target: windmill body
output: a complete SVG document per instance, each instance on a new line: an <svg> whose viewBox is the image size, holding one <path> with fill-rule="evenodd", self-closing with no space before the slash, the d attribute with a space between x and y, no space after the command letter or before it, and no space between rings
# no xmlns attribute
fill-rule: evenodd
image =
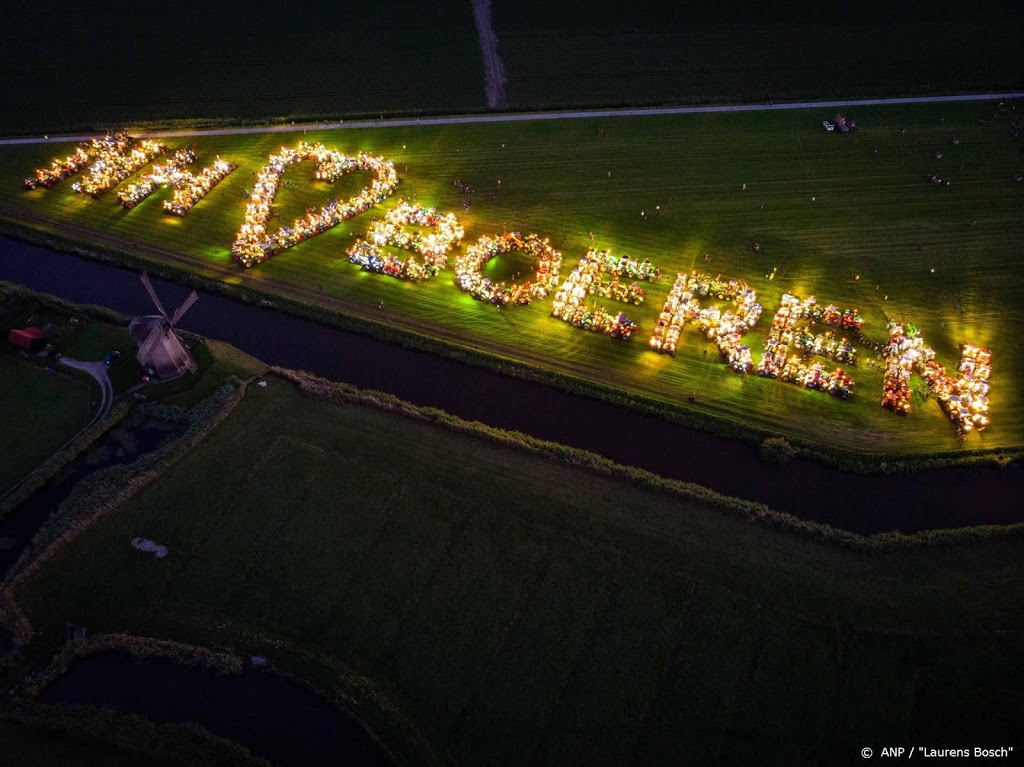
<svg viewBox="0 0 1024 767"><path fill-rule="evenodd" d="M139 276L159 313L134 318L129 325L129 332L139 347L137 357L144 370L154 370L161 379L175 378L188 372L195 372L197 366L190 352L175 329L176 324L198 298L197 292L193 291L172 316L168 317L151 284L147 272Z"/></svg>

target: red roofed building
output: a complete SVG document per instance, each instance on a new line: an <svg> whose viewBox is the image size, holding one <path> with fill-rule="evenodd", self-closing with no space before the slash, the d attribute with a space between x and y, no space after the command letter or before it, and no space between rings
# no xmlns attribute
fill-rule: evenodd
<svg viewBox="0 0 1024 767"><path fill-rule="evenodd" d="M28 327L21 329L13 329L9 331L8 340L14 345L28 352L35 352L43 347L49 334L45 331L39 328L33 327Z"/></svg>

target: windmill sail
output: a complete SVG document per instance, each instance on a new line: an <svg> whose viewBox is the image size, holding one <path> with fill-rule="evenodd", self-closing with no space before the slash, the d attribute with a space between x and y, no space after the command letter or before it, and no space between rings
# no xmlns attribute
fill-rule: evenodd
<svg viewBox="0 0 1024 767"><path fill-rule="evenodd" d="M148 272L143 272L140 277L140 278L157 309L162 316L167 320L167 314L162 304L156 294L153 288L148 275Z"/></svg>
<svg viewBox="0 0 1024 767"><path fill-rule="evenodd" d="M179 307L169 321L172 328L173 328L190 307L198 300L198 294L194 289Z"/></svg>

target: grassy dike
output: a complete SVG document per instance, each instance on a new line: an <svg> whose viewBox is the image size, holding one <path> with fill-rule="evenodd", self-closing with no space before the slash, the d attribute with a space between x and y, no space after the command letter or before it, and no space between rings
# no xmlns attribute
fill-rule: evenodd
<svg viewBox="0 0 1024 767"><path fill-rule="evenodd" d="M21 767L82 766L102 764L106 767L132 767L142 764L164 767L199 764L221 767L267 767L268 762L255 757L245 749L194 724L156 724L141 717L89 706L71 705L46 705L23 700L0 706L0 744L5 760Z"/></svg>
<svg viewBox="0 0 1024 767"><path fill-rule="evenodd" d="M1024 374L1018 341L1008 318L1024 301L1019 287L1020 187L1011 181L1018 155L991 104L858 109L858 133L843 138L820 130L820 113L806 111L504 124L389 128L277 135L198 137L201 157L223 156L239 163L239 170L183 220L170 221L159 212L162 192L126 214L111 194L99 200L84 199L65 185L28 194L17 188L19 178L64 149L58 145L3 148L0 165L11 170L11 184L0 189L0 209L9 229L58 247L84 250L258 302L265 299L282 309L611 399L755 441L780 433L810 453L851 468L872 469L1018 452L1024 441L1024 403L1014 382ZM397 194L458 212L463 199L450 180L459 177L478 188L471 211L459 213L469 240L505 227L549 235L566 256L566 269L592 244L656 261L667 277L648 287L648 302L634 313L646 331L626 345L579 331L548 317L548 303L503 312L471 300L451 283L451 273L419 286L359 271L341 256L353 237L364 232L369 217L359 217L247 271L232 263L227 250L241 220L246 185L270 152L301 137L346 150L371 150L394 158L404 181ZM712 347L691 329L675 359L648 352L645 341L675 273L695 268L750 280L768 314L748 340L757 357L769 318L785 290L860 309L868 336L882 341L886 315L919 323L944 364L955 365L960 343L971 340L994 349L993 425L983 437L958 446L949 423L933 402L921 403L903 420L877 408L882 373L863 364L854 370L859 392L851 403L753 376L746 380L725 371ZM306 186L306 170L298 165L275 205L277 225L358 188L366 180L346 176L333 186ZM525 267L513 259L493 264L488 273L500 280ZM938 188L926 178L937 171L951 176L953 186ZM690 390L701 394L694 407L681 404Z"/></svg>
<svg viewBox="0 0 1024 767"><path fill-rule="evenodd" d="M806 523L527 437L468 424L441 413L300 374L277 371L266 388L254 387L205 439L137 482L114 505L99 482L70 501L82 513L106 509L19 575L12 594L40 637L27 648L31 657L52 655L64 620L85 623L93 632L127 632L240 654L265 653L275 665L345 702L401 760L475 763L668 762L793 764L832 761L882 740L968 741L1017 733L1022 673L1022 526L865 538ZM123 543L141 531L171 548L166 561L141 556Z"/></svg>

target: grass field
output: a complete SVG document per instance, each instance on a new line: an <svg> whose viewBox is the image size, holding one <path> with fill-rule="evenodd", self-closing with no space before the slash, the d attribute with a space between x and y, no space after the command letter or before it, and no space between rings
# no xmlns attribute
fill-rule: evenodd
<svg viewBox="0 0 1024 767"><path fill-rule="evenodd" d="M57 376L50 375L42 368L11 355L5 350L0 357L0 453L5 458L0 464L0 494L4 493L89 423L94 415L96 394L89 380L64 372Z"/></svg>
<svg viewBox="0 0 1024 767"><path fill-rule="evenodd" d="M267 762L258 759L239 747L212 736L195 725L155 724L139 717L86 706L29 703L18 701L0 708L0 758L3 764L21 767L70 767L103 765L107 767L136 767L141 764L168 767L175 765L231 765L235 767L266 767Z"/></svg>
<svg viewBox="0 0 1024 767"><path fill-rule="evenodd" d="M29 727L11 722L0 721L0 746L3 750L3 758L10 764L45 767L52 765L91 765L102 764L116 767L138 765L140 759L161 767L171 767L176 761L160 758L142 751L130 751L121 749L116 746L77 738L43 728Z"/></svg>
<svg viewBox="0 0 1024 767"><path fill-rule="evenodd" d="M965 92L1018 89L1022 85L1013 4L866 0L855 3L774 3L766 5L713 2L640 3L617 0L597 4L576 0L557 0L541 4L494 1L495 26L509 84L509 103L516 107L724 102Z"/></svg>
<svg viewBox="0 0 1024 767"><path fill-rule="evenodd" d="M1024 185L1011 181L1023 162L1004 114L994 116L994 104L861 108L851 115L861 127L848 137L824 132L819 123L834 114L823 110L342 131L318 134L199 137L201 160L220 154L241 167L183 220L161 214L162 192L126 214L111 194L97 201L75 194L67 181L51 190L22 191L19 180L70 147L51 145L0 148L0 164L8 181L0 187L0 211L10 220L41 216L86 241L91 230L115 237L128 249L159 248L187 255L189 268L272 295L296 290L303 299L677 405L696 391L699 411L811 442L889 454L955 449L955 431L934 402L919 403L905 420L880 409L881 371L862 364L854 370L859 393L848 403L791 385L729 373L710 344L688 329L675 359L647 351L647 339L675 273L696 268L748 280L758 292L767 315L748 339L757 361L771 316L786 290L862 310L867 336L884 341L886 315L916 322L947 367L957 363L962 342L984 344L993 350L992 426L985 435L972 435L964 449L1024 444L1023 356L1014 319L1023 306ZM400 195L457 212L467 229L467 242L507 227L548 236L564 252L566 273L591 244L657 262L665 276L648 290L648 303L629 312L644 330L627 344L571 328L549 316L550 300L503 312L474 301L454 286L450 272L419 286L359 271L342 254L355 235L364 233L370 217L365 214L247 271L231 261L229 249L242 218L251 175L280 144L291 144L313 137L344 151L373 150L394 159L403 180L389 208ZM350 194L368 180L355 174L327 186L306 184L309 170L300 164L284 176L299 185L278 195L275 225L290 223L308 207ZM453 178L475 186L472 210L464 212ZM949 187L928 183L933 172L953 180Z"/></svg>
<svg viewBox="0 0 1024 767"><path fill-rule="evenodd" d="M193 344L190 348L198 367L195 374L164 382L152 383L143 389L143 393L149 398L164 403L188 408L207 397L223 384L225 378L232 375L242 379L246 379L265 367L263 363L226 344L215 341L207 341L200 344Z"/></svg>
<svg viewBox="0 0 1024 767"><path fill-rule="evenodd" d="M43 565L22 591L22 602L45 637L33 652L53 652L66 620L99 632L122 631L259 654L314 683L353 697L356 710L400 758L420 764L430 755L464 763L749 763L774 764L837 763L866 745L892 741L956 744L1019 733L1023 666L1021 542L1014 539L869 556L758 527L723 514L398 416L306 398L274 377L266 389L253 387L231 417L178 464ZM139 534L170 546L166 561L143 556L125 544Z"/></svg>
<svg viewBox="0 0 1024 767"><path fill-rule="evenodd" d="M485 109L484 71L469 0L426 3L392 0L327 9L308 2L260 9L238 1L166 9L161 5L107 4L103 14L79 3L60 1L43 6L25 5L13 13L0 55L0 92L5 97L0 132L52 132L62 129L116 125L128 121L297 119L422 112L447 113ZM836 96L845 97L1017 89L1021 86L1015 5L1004 1L976 3L864 0L857 3L774 3L759 9L749 3L701 2L681 4L557 0L541 4L493 0L493 15L512 108L711 102Z"/></svg>
<svg viewBox="0 0 1024 767"><path fill-rule="evenodd" d="M102 12L83 4L60 0L43 8L26 4L13 15L0 54L0 88L5 100L0 132L51 132L61 128L115 124L133 120L215 119L241 120L341 116L382 112L455 111L485 107L483 72L470 3L452 0L424 4L405 0L356 4L330 9L314 3L295 3L282 7L256 7L238 0L167 8L159 4L107 3Z"/></svg>

